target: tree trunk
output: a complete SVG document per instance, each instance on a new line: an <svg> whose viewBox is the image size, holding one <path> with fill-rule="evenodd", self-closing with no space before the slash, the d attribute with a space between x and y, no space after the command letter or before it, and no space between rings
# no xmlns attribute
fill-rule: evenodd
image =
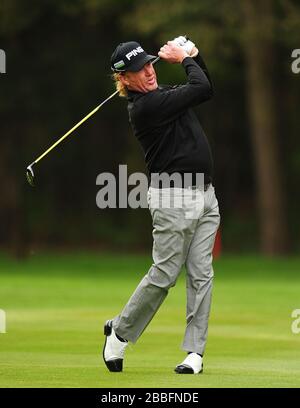
<svg viewBox="0 0 300 408"><path fill-rule="evenodd" d="M271 255L287 252L288 244L287 221L285 207L285 198L278 142L279 136L277 117L276 97L274 75L276 68L274 64L275 56L273 41L274 26L273 11L273 0L260 1L252 0L242 1L245 21L244 53L245 57L247 86L246 91L249 108L250 128L253 146L256 177L258 204L261 233L261 249L264 254Z"/></svg>

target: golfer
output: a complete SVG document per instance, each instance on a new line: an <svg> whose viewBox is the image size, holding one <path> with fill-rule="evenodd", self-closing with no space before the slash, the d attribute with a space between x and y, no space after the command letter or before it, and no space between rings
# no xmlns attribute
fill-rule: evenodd
<svg viewBox="0 0 300 408"><path fill-rule="evenodd" d="M109 371L122 371L125 350L129 342L135 343L144 331L166 297L170 288L175 285L183 264L186 268L186 326L182 347L186 354L185 359L174 368L177 374L197 374L203 371L203 359L207 338L213 281L212 252L216 234L220 220L218 204L212 182L213 165L210 148L206 137L192 108L210 99L213 94L212 84L205 64L193 42L182 36L174 39L163 46L158 54L160 58L171 64L180 64L186 75L186 83L178 86L158 86L156 73L152 63L155 57L147 54L137 42L128 42L118 45L111 57L111 66L119 94L127 98L129 118L134 134L140 143L145 155L145 159L151 182L148 193L148 201L153 223L153 264L136 289L120 314L111 320L107 321L104 327L105 341L102 355ZM163 178L158 182L156 177L164 174L181 176L181 180L188 181L181 184L164 185ZM161 205L160 197L176 199L186 197L181 205Z"/></svg>

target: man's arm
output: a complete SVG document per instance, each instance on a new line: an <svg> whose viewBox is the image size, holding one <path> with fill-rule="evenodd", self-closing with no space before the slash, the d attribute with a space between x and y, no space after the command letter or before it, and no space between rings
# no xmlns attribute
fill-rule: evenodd
<svg viewBox="0 0 300 408"><path fill-rule="evenodd" d="M165 45L163 46L158 54L160 57L170 63L181 63L186 70L188 77L188 83L195 83L199 82L204 89L205 83L203 80L203 76L201 71L205 74L210 86L210 98L212 95L212 84L207 67L206 67L205 63L198 50L194 45L192 49L187 50L183 47L177 45L175 41L170 41ZM188 65L191 65L190 57L194 60L201 69L202 70L190 70L192 69L187 70Z"/></svg>
<svg viewBox="0 0 300 408"><path fill-rule="evenodd" d="M170 63L181 63L187 75L187 83L183 85L177 86L163 92L159 90L147 93L144 105L144 112L154 125L161 125L168 122L184 112L188 108L195 106L211 98L212 94L212 88L206 75L202 69L183 49L172 42L169 42L163 46L158 54L160 57Z"/></svg>
<svg viewBox="0 0 300 408"><path fill-rule="evenodd" d="M202 69L203 71L206 75L212 87L212 82L207 68L203 59L200 54L198 49L195 44L188 37L184 36L178 36L180 37L176 37L173 41L187 52L187 54L193 58Z"/></svg>
<svg viewBox="0 0 300 408"><path fill-rule="evenodd" d="M194 61L199 65L205 74L213 90L213 85L210 77L209 72L205 63L197 48L197 54L194 56L193 57Z"/></svg>

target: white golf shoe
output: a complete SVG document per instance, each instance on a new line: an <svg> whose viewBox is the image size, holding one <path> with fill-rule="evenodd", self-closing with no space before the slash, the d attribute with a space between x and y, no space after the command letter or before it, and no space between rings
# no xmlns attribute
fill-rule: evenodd
<svg viewBox="0 0 300 408"><path fill-rule="evenodd" d="M105 343L103 349L103 358L106 365L110 372L121 372L123 368L124 353L128 343L125 339L124 341L119 340L112 326L112 320L108 320L104 326L104 334L106 337Z"/></svg>
<svg viewBox="0 0 300 408"><path fill-rule="evenodd" d="M198 374L203 372L203 367L202 358L199 354L195 353L190 353L181 364L177 365L175 369L175 372L179 374Z"/></svg>

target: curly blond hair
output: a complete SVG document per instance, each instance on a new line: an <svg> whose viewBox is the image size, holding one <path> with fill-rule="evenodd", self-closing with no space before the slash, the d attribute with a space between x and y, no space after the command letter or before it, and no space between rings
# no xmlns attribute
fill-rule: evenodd
<svg viewBox="0 0 300 408"><path fill-rule="evenodd" d="M128 95L126 86L122 83L120 79L121 73L113 73L112 76L112 78L115 84L116 89L119 93L119 96L122 97L127 97L127 95Z"/></svg>

